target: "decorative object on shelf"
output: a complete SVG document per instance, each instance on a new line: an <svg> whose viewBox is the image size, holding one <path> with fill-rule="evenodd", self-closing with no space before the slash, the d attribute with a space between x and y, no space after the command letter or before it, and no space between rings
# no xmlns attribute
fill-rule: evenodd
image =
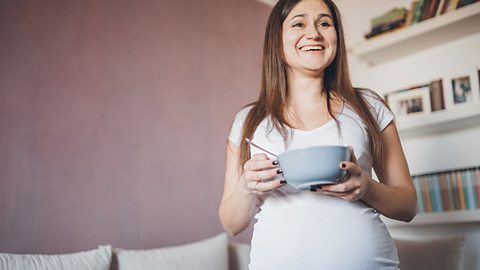
<svg viewBox="0 0 480 270"><path fill-rule="evenodd" d="M480 97L479 70L476 68L472 68L467 70L456 72L445 77L445 81L444 84L446 105L447 109L455 108L461 106L466 106L474 104L480 104Z"/></svg>
<svg viewBox="0 0 480 270"><path fill-rule="evenodd" d="M410 117L414 115L423 115L431 113L430 92L428 86L421 87L405 91L398 92L388 95L388 103L392 111L397 118Z"/></svg>
<svg viewBox="0 0 480 270"><path fill-rule="evenodd" d="M430 93L430 98L431 108L432 112L443 110L445 109L445 105L443 89L443 81L442 79L438 79L431 82L428 86Z"/></svg>
<svg viewBox="0 0 480 270"><path fill-rule="evenodd" d="M371 28L370 32L365 35L365 38L368 39L378 35L386 33L404 26L408 12L407 13L407 9L402 7L403 8L394 8L383 14L375 18L371 19Z"/></svg>
<svg viewBox="0 0 480 270"><path fill-rule="evenodd" d="M468 168L418 175L413 176L413 181L417 193L418 207L419 213L442 212L446 211L467 210L471 210L480 209L480 167L472 167Z"/></svg>

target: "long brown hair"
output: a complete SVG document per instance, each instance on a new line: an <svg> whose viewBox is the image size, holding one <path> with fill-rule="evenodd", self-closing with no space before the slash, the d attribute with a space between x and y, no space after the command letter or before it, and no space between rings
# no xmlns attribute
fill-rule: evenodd
<svg viewBox="0 0 480 270"><path fill-rule="evenodd" d="M270 117L273 125L281 134L287 146L290 135L290 125L285 117L285 111L287 107L287 92L288 88L287 73L287 65L283 59L282 30L284 20L300 0L280 0L273 8L268 20L264 39L262 77L260 93L257 101L248 105L253 105L245 120L240 145L240 164L244 164L249 158L249 150L245 138L251 138L258 126L266 117ZM354 88L351 83L347 61L347 54L340 12L332 0L323 0L330 10L332 14L337 36L337 50L334 60L326 69L324 73L324 83L323 87L327 98L327 107L329 115L337 121L332 112L331 103L333 97L341 97L345 103L350 105L361 118L366 126L371 150L373 157L374 165L380 163L382 159L383 149L380 137L380 130L367 102L363 96L367 91L380 100L382 99L372 91L361 89Z"/></svg>

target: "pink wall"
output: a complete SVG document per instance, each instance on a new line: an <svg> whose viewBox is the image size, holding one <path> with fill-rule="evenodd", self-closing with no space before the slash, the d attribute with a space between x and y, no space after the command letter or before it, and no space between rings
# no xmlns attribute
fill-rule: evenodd
<svg viewBox="0 0 480 270"><path fill-rule="evenodd" d="M25 1L7 0L0 3L0 252L69 252L93 248L102 243L127 248L148 248L179 244L212 236L222 231L217 212L223 188L224 149L230 123L237 109L256 97L260 77L261 51L264 28L270 8L253 0L202 0L193 1L157 0L125 1L69 0ZM238 240L249 239L247 231Z"/></svg>

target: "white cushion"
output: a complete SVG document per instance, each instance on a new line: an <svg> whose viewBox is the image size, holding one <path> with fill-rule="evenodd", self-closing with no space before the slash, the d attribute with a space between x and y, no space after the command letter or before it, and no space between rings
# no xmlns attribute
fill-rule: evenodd
<svg viewBox="0 0 480 270"><path fill-rule="evenodd" d="M97 249L83 252L65 254L45 255L16 254L0 253L0 269L5 270L66 270L64 269L73 270L108 270L111 262L112 250L111 246L99 246Z"/></svg>
<svg viewBox="0 0 480 270"><path fill-rule="evenodd" d="M224 270L228 269L228 237L223 233L211 238L201 241L179 246L145 250L136 250L114 249L118 260L118 270L156 270L160 269L165 270L189 270L193 269L198 270Z"/></svg>

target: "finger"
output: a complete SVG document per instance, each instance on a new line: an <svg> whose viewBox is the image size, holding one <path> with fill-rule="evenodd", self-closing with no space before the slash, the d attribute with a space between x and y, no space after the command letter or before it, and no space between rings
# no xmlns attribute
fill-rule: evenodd
<svg viewBox="0 0 480 270"><path fill-rule="evenodd" d="M253 159L246 162L244 168L245 171L256 171L268 169L277 168L278 166L278 161L274 160L267 159L267 160L262 159L258 159L254 160Z"/></svg>
<svg viewBox="0 0 480 270"><path fill-rule="evenodd" d="M344 161L340 163L340 168L345 171L347 171L350 175L361 175L362 171L361 167L357 164L357 163Z"/></svg>
<svg viewBox="0 0 480 270"><path fill-rule="evenodd" d="M255 190L257 191L264 192L268 192L276 189L285 185L287 183L283 178L277 180L262 182L258 182L258 184L256 184Z"/></svg>
<svg viewBox="0 0 480 270"><path fill-rule="evenodd" d="M266 180L271 179L277 176L282 174L284 172L280 169L278 168L274 168L272 169L259 171L255 171L251 173L251 178L249 179L260 180Z"/></svg>
<svg viewBox="0 0 480 270"><path fill-rule="evenodd" d="M349 183L340 183L342 184L329 185L324 187L323 186L321 190L327 192L343 193L351 193L356 187L353 186Z"/></svg>

